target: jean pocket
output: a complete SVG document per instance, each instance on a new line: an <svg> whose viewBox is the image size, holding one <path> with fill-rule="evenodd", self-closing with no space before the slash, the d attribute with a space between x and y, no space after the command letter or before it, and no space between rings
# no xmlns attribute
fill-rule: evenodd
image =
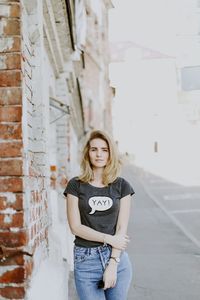
<svg viewBox="0 0 200 300"><path fill-rule="evenodd" d="M75 247L74 252L74 262L76 263L85 261L89 255L87 249L86 249L79 247Z"/></svg>
<svg viewBox="0 0 200 300"><path fill-rule="evenodd" d="M84 254L86 255L80 254L78 254L74 256L74 260L76 264L77 263L85 261L87 259L88 255Z"/></svg>

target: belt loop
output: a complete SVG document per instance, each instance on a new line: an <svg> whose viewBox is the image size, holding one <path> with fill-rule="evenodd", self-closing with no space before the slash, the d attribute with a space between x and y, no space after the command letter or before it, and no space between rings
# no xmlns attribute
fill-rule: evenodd
<svg viewBox="0 0 200 300"><path fill-rule="evenodd" d="M102 254L102 249L105 247L101 246L97 248L99 253L100 258L104 271L107 265L106 260L105 262L104 258Z"/></svg>

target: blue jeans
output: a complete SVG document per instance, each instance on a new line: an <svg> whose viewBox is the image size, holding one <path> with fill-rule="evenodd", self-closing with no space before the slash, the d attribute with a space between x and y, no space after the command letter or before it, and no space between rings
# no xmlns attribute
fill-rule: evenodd
<svg viewBox="0 0 200 300"><path fill-rule="evenodd" d="M126 300L128 292L132 277L132 267L127 253L124 250L121 254L121 259L118 265L117 270L117 280L116 284L114 288L110 288L105 290L98 288L98 284L100 280L102 280L104 271L109 260L111 253L112 248L108 245L91 248L87 248L74 246L74 274L76 287L78 295L80 300Z"/></svg>

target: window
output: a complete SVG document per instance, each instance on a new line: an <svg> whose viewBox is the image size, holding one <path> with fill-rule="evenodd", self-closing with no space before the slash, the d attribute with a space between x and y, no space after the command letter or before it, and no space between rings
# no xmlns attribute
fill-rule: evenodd
<svg viewBox="0 0 200 300"><path fill-rule="evenodd" d="M181 69L181 86L184 91L200 90L200 66L192 66L190 67L185 67Z"/></svg>

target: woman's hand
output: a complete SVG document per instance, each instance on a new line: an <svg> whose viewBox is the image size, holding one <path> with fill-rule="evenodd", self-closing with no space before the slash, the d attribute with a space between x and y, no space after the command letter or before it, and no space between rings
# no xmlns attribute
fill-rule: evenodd
<svg viewBox="0 0 200 300"><path fill-rule="evenodd" d="M106 242L112 246L114 248L115 248L119 250L125 250L130 240L128 236L123 234L116 234L114 235L109 235L107 239L106 237Z"/></svg>
<svg viewBox="0 0 200 300"><path fill-rule="evenodd" d="M117 279L117 263L114 261L110 260L109 263L104 272L103 278L104 284L104 290L109 288L113 288L115 286Z"/></svg>

